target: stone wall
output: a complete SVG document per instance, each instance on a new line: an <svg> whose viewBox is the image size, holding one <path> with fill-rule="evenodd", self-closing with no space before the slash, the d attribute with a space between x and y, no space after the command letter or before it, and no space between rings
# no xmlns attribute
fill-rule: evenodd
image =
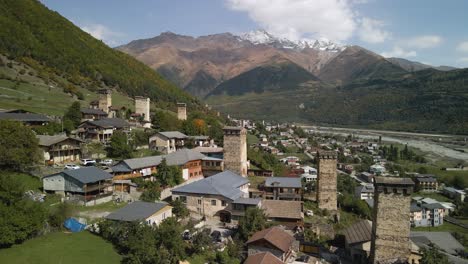
<svg viewBox="0 0 468 264"><path fill-rule="evenodd" d="M411 253L411 246L409 238L410 230L410 208L411 196L392 192L388 193L382 192L377 192L375 196L374 209L374 216L372 240L371 253L371 263L386 263L401 259L407 260Z"/></svg>
<svg viewBox="0 0 468 264"><path fill-rule="evenodd" d="M144 121L150 121L150 98L137 96L136 98L135 96L135 113L139 114L143 116L144 116Z"/></svg>
<svg viewBox="0 0 468 264"><path fill-rule="evenodd" d="M333 153L327 153L327 155L319 153L318 166L317 191L317 197L318 207L321 209L326 209L330 211L337 211L337 164L336 153L332 152Z"/></svg>
<svg viewBox="0 0 468 264"><path fill-rule="evenodd" d="M179 120L187 120L187 111L186 104L182 103L178 103L177 105L178 115L177 115Z"/></svg>
<svg viewBox="0 0 468 264"><path fill-rule="evenodd" d="M242 176L247 177L247 141L246 137L247 133L245 129L234 130L224 129L224 144L223 148L224 152L224 158L223 156L225 170L229 170Z"/></svg>

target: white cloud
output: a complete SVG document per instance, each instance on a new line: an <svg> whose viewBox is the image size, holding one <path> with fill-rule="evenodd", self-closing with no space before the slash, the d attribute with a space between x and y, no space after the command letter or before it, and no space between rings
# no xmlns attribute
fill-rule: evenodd
<svg viewBox="0 0 468 264"><path fill-rule="evenodd" d="M459 51L464 52L468 52L468 41L464 41L466 42L462 42L458 44L457 49Z"/></svg>
<svg viewBox="0 0 468 264"><path fill-rule="evenodd" d="M298 39L311 36L318 38L323 37L337 41L341 41L350 38L356 29L357 25L356 13L352 9L352 3L348 0L297 0L293 1L289 0L225 0L229 8L233 10L247 12L250 18L268 31L275 35L292 39Z"/></svg>
<svg viewBox="0 0 468 264"><path fill-rule="evenodd" d="M360 27L358 33L360 39L365 42L372 43L379 43L383 42L388 39L389 39L391 34L387 31L386 31L381 28L385 25L382 21L376 20L369 18L362 18L360 22Z"/></svg>
<svg viewBox="0 0 468 264"><path fill-rule="evenodd" d="M123 36L123 34L119 32L114 31L107 27L101 24L88 24L81 27L82 30L85 31L91 35L95 38L104 41L106 44L111 45L116 45L117 43L117 39Z"/></svg>
<svg viewBox="0 0 468 264"><path fill-rule="evenodd" d="M381 54L382 56L387 58L392 57L396 57L405 58L414 57L417 55L416 51L412 50L405 50L402 48L398 46L394 46L392 50L391 51L383 52Z"/></svg>
<svg viewBox="0 0 468 264"><path fill-rule="evenodd" d="M442 41L443 41L441 37L436 35L424 35L420 36L417 36L401 41L400 44L410 48L416 48L420 49L431 48L435 47L442 43Z"/></svg>
<svg viewBox="0 0 468 264"><path fill-rule="evenodd" d="M468 57L463 57L461 58L460 58L456 61L464 63L468 63Z"/></svg>

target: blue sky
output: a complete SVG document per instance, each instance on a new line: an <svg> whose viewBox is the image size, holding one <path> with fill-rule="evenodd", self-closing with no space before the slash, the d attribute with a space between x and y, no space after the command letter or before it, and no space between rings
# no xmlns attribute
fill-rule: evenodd
<svg viewBox="0 0 468 264"><path fill-rule="evenodd" d="M127 43L132 40L153 37L167 31L186 35L197 36L225 32L241 33L256 29L263 28L276 35L294 39L309 38L325 38L345 44L354 44L362 46L382 55L401 57L434 65L448 65L468 68L468 18L465 14L468 9L468 1L460 0L441 1L433 0L253 0L91 0L70 1L55 0L41 0L47 7L56 11L96 37L113 46Z"/></svg>

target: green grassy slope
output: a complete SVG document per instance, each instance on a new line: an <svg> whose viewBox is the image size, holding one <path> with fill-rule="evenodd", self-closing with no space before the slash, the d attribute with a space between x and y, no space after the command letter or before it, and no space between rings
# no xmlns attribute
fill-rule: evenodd
<svg viewBox="0 0 468 264"><path fill-rule="evenodd" d="M289 61L285 61L279 63L260 66L243 73L218 85L208 96L224 95L233 96L237 96L249 93L256 93L258 94L267 91L272 91L276 90L282 92L286 90L292 90L300 88L303 83L310 82L319 82L319 79L312 74L301 67Z"/></svg>
<svg viewBox="0 0 468 264"><path fill-rule="evenodd" d="M298 89L281 89L267 92L238 95L211 96L206 100L217 109L229 112L235 116L242 117L284 121L296 121L341 126L367 127L380 129L468 134L468 79L468 69L443 72L429 69L410 74L367 80L362 79L343 86L326 86L322 84Z"/></svg>
<svg viewBox="0 0 468 264"><path fill-rule="evenodd" d="M178 101L185 101L191 106L199 106L199 102L188 94L164 79L157 73L140 62L121 52L113 49L86 33L58 14L46 8L43 4L36 0L0 0L0 54L5 54L10 59L25 63L35 70L40 78L66 87L69 91L74 92L81 87L93 91L101 87L112 87L129 96L144 95L151 97L153 101L158 100L161 106L170 105Z"/></svg>
<svg viewBox="0 0 468 264"><path fill-rule="evenodd" d="M63 233L53 233L37 238L29 240L19 245L14 245L12 248L0 250L0 258L3 263L27 264L54 263L79 264L84 263L91 264L95 263L110 264L120 263L121 258L110 243L106 242L101 238L86 231L71 234Z"/></svg>

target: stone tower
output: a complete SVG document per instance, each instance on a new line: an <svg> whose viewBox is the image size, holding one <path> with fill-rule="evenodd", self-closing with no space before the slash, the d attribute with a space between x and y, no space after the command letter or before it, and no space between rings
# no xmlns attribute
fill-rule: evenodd
<svg viewBox="0 0 468 264"><path fill-rule="evenodd" d="M385 177L375 177L374 184L375 189L374 198L373 220L370 260L370 263L374 264L393 263L399 261L407 261L411 253L411 243L409 238L410 232L410 211L411 195L414 185L413 181L409 178Z"/></svg>
<svg viewBox="0 0 468 264"><path fill-rule="evenodd" d="M177 103L177 112L178 110L177 114L179 115L177 115L179 120L187 120L187 108L185 103Z"/></svg>
<svg viewBox="0 0 468 264"><path fill-rule="evenodd" d="M101 89L98 91L99 95L98 105L99 109L100 109L107 113L109 113L109 109L112 105L112 93L110 89Z"/></svg>
<svg viewBox="0 0 468 264"><path fill-rule="evenodd" d="M240 127L223 127L224 135L223 158L224 164L224 168L245 177L247 176L247 140L246 138L247 132L244 128Z"/></svg>
<svg viewBox="0 0 468 264"><path fill-rule="evenodd" d="M334 151L319 151L317 155L318 159L318 168L317 191L317 201L319 209L327 209L328 211L335 212L337 211L337 153Z"/></svg>
<svg viewBox="0 0 468 264"><path fill-rule="evenodd" d="M140 114L142 117L143 115L143 120L147 122L150 122L150 98L139 96L135 96L135 113Z"/></svg>

